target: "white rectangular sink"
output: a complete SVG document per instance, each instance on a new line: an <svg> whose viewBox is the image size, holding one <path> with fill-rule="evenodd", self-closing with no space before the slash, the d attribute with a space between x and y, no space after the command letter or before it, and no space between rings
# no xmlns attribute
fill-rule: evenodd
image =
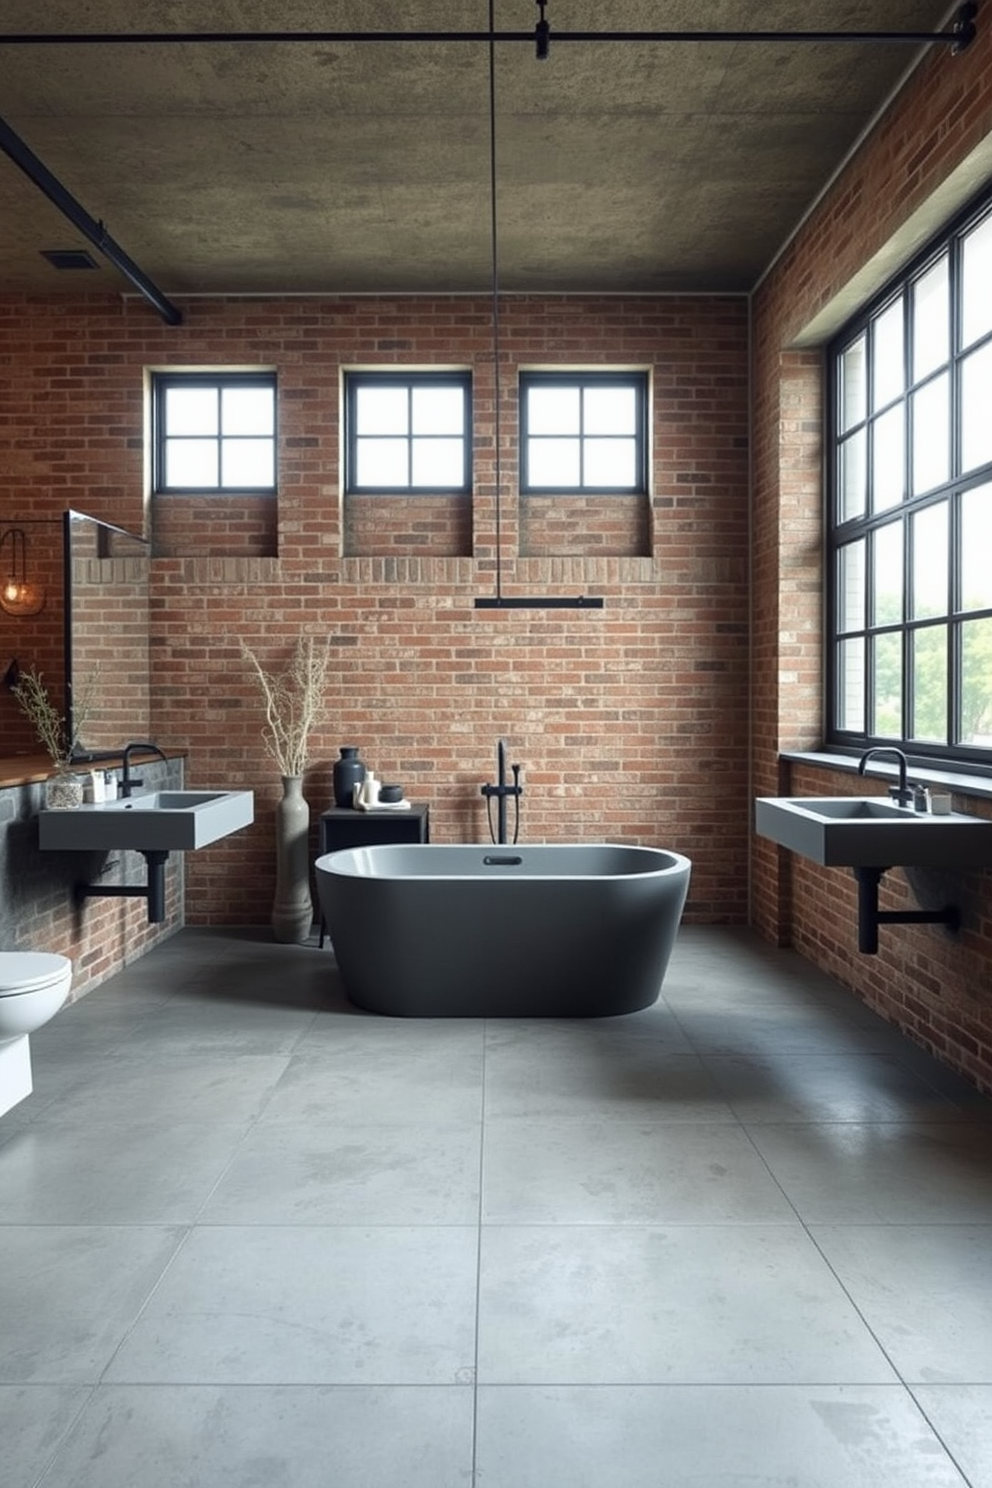
<svg viewBox="0 0 992 1488"><path fill-rule="evenodd" d="M886 798L855 797L813 798L758 798L755 802L755 831L761 835L824 866L870 867L980 867L992 864L992 821L961 814L931 815L900 806Z"/></svg>
<svg viewBox="0 0 992 1488"><path fill-rule="evenodd" d="M253 823L253 791L163 791L144 793L107 803L85 804L73 810L42 809L39 813L39 847L44 850L82 850L186 851L199 849Z"/></svg>

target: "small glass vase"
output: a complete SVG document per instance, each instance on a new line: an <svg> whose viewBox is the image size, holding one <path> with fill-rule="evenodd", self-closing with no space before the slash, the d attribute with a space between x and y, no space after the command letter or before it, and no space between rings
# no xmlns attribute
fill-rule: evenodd
<svg viewBox="0 0 992 1488"><path fill-rule="evenodd" d="M58 767L58 771L45 782L44 791L45 809L60 810L76 809L84 803L84 785L82 777L69 766Z"/></svg>

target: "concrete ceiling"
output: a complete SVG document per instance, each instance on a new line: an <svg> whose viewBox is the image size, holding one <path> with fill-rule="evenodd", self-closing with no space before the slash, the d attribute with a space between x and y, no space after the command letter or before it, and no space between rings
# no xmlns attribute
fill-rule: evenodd
<svg viewBox="0 0 992 1488"><path fill-rule="evenodd" d="M479 292L491 288L489 49L486 41L356 41L2 44L3 37L29 34L287 31L487 31L488 0L218 0L4 0L0 17L0 116L165 294L258 293ZM555 32L739 30L947 31L953 18L941 0L609 0L546 0L552 55L538 63L531 42L496 44L498 282L505 291L738 292L751 288L852 146L923 50L903 43L555 42ZM4 154L0 154L0 291L50 292L130 288L93 248L97 271L56 272L39 251L87 246L84 238ZM535 0L496 0L495 30L532 33L539 15Z"/></svg>

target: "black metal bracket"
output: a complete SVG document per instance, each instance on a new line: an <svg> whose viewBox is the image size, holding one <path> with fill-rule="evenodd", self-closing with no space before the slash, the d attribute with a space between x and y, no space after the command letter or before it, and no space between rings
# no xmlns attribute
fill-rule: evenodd
<svg viewBox="0 0 992 1488"><path fill-rule="evenodd" d="M878 950L878 927L882 924L941 924L953 931L960 929L960 911L957 905L948 905L938 911L880 911L878 907L878 891L880 879L887 868L866 866L853 869L858 885L858 949L860 953L875 954Z"/></svg>
<svg viewBox="0 0 992 1488"><path fill-rule="evenodd" d="M147 901L148 909L147 918L149 923L161 923L166 919L165 902L165 865L169 855L168 850L149 850L141 852L147 863L147 882L144 886L116 885L103 886L81 883L76 886L76 897L79 902L90 897L142 898Z"/></svg>

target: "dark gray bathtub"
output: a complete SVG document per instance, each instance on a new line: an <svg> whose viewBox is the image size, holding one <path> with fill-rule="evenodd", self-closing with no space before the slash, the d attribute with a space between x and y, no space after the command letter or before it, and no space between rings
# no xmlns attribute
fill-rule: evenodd
<svg viewBox="0 0 992 1488"><path fill-rule="evenodd" d="M596 1017L633 1012L654 1003L659 994L686 899L691 866L687 858L666 850L603 844L503 847L427 845L361 847L322 856L315 865L320 902L348 996L359 1007L382 1014L421 1017Z"/></svg>

